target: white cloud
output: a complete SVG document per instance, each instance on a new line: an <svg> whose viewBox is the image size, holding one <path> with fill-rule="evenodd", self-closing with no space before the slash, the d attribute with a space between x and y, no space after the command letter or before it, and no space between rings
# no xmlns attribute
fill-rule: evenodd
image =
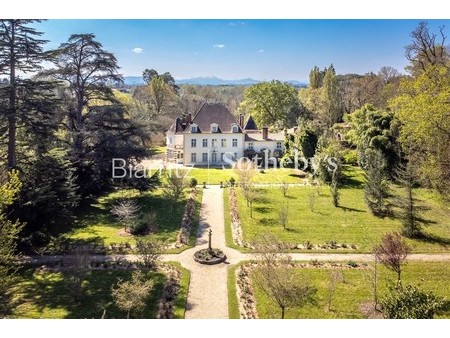
<svg viewBox="0 0 450 338"><path fill-rule="evenodd" d="M264 49L260 49L259 48L258 53L264 53L265 50Z"/></svg>
<svg viewBox="0 0 450 338"><path fill-rule="evenodd" d="M214 44L213 47L216 48L223 48L226 46L223 44Z"/></svg>
<svg viewBox="0 0 450 338"><path fill-rule="evenodd" d="M139 54L143 53L143 49L139 47L136 47L131 50L133 53Z"/></svg>
<svg viewBox="0 0 450 338"><path fill-rule="evenodd" d="M229 24L230 26L234 26L245 25L245 22L239 21L237 22L230 22Z"/></svg>

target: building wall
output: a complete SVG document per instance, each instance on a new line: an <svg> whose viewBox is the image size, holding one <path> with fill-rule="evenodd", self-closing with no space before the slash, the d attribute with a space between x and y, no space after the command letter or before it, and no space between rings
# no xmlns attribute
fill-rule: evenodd
<svg viewBox="0 0 450 338"><path fill-rule="evenodd" d="M244 134L240 133L229 134L217 133L200 133L198 134L195 133L191 134L184 134L184 164L208 165L208 159L211 166L214 165L224 164L225 162L221 161L221 154L224 154L228 152L233 154L236 153L238 159L239 158L243 157L244 143ZM192 152L196 154L196 163L191 162L192 157L191 156ZM216 153L217 162L213 164L213 151L217 152ZM196 147L191 147L191 140L196 138ZM233 148L232 141L233 139L237 139L237 146ZM212 140L217 139L216 147L212 148ZM207 139L207 147L203 147L203 139ZM206 160L204 162L203 153L208 153ZM222 139L226 140L225 147L222 147Z"/></svg>
<svg viewBox="0 0 450 338"><path fill-rule="evenodd" d="M244 148L244 149L248 149L250 143L253 143L253 149L257 152L261 151L263 149L268 149L271 151L271 155L276 148L277 150L277 142L281 142L281 147L280 149L284 151L284 142L282 141L245 141Z"/></svg>
<svg viewBox="0 0 450 338"><path fill-rule="evenodd" d="M166 138L166 144L168 147L173 146L182 146L183 144L183 136L184 135L180 134L167 133Z"/></svg>

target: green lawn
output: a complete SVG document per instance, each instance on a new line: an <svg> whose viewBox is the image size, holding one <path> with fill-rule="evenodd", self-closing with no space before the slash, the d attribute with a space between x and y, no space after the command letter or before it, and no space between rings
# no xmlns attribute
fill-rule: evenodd
<svg viewBox="0 0 450 338"><path fill-rule="evenodd" d="M348 168L346 172L347 178L347 188L341 188L340 207L333 206L328 186L323 186L319 195L315 192L315 202L314 211L310 210L309 193L317 188L306 186L290 186L287 198L283 196L280 188L259 188L260 196L253 206L253 218L250 218L250 211L240 190L238 190L238 204L245 241L252 241L257 234L264 233L271 233L281 240L293 244L302 244L308 241L314 244L324 244L330 241L336 241L337 243L356 244L359 248L350 252L370 252L384 233L400 230L402 224L395 218L381 218L373 216L365 203L362 182L361 171L355 168ZM450 207L439 200L436 194L425 189L416 189L419 196L430 209L424 213L423 217L429 221L430 225L425 228L426 237L408 241L414 252L448 252L450 248ZM286 231L279 223L279 211L282 205L288 205L289 213L288 229ZM334 252L338 250L327 250L327 252ZM224 194L226 200L229 194ZM227 223L229 228L229 219Z"/></svg>
<svg viewBox="0 0 450 338"><path fill-rule="evenodd" d="M157 213L157 227L151 230L150 234L143 236L143 238L150 237L171 243L175 241L181 225L181 221L186 202L186 197L175 206L172 211L168 202L162 195L161 190L140 194L135 190L125 190L111 193L104 197L99 198L97 202L80 211L76 218L75 222L71 228L60 234L60 238L72 242L96 243L102 245L110 245L116 243L128 243L133 246L138 236L124 235L122 231L123 227L110 213L111 206L118 200L122 198L131 198L136 200L141 208L143 214L153 212ZM197 205L195 217L191 234L191 245L195 244L195 236L198 223L202 194L202 189L200 189L197 195Z"/></svg>
<svg viewBox="0 0 450 338"><path fill-rule="evenodd" d="M303 308L286 309L286 318L364 318L359 306L373 301L372 290L368 275L368 270L354 269L341 270L344 281L337 284L330 311L328 311L327 300L330 276L332 269L318 268L294 269L296 275L308 278L310 286L317 287L316 304L308 305ZM420 284L421 288L427 291L432 291L437 295L447 298L446 309L437 317L444 318L450 318L450 303L448 297L450 293L450 265L445 262L410 262L404 268L402 275L402 281L406 284ZM280 310L254 282L257 307L259 318L280 318ZM395 281L395 274L380 266L379 293L380 298L386 293L388 281Z"/></svg>
<svg viewBox="0 0 450 338"><path fill-rule="evenodd" d="M303 183L304 179L300 178L298 171L291 169L269 169L262 172L256 169L253 182L262 184L279 183L285 182L290 183ZM237 177L233 169L209 168L194 168L189 171L187 178L196 178L199 184L203 184L204 181L208 184L221 184L219 183L228 181L233 176L237 181Z"/></svg>
<svg viewBox="0 0 450 338"><path fill-rule="evenodd" d="M170 262L169 264L176 266L179 271L181 271L180 284L180 288L178 292L177 298L175 302L174 317L176 319L184 319L188 295L190 280L190 275L189 270L182 267L180 263L176 262Z"/></svg>
<svg viewBox="0 0 450 338"><path fill-rule="evenodd" d="M68 291L68 287L63 274L59 272L38 272L30 268L22 272L23 281L17 287L21 304L15 310L12 317L19 318L101 318L106 309L106 318L126 318L126 313L115 306L111 296L111 287L117 283L119 278L126 280L130 279L132 271L123 270L110 271L102 270L94 270L90 272L83 285L84 294L81 303L75 303ZM132 314L132 318L156 318L157 305L163 289L165 278L163 274L156 272L152 272L149 277L154 281L155 285L146 307L142 314Z"/></svg>
<svg viewBox="0 0 450 338"><path fill-rule="evenodd" d="M158 155L164 155L166 152L166 146L157 146L159 147L154 147L150 149L151 156Z"/></svg>
<svg viewBox="0 0 450 338"><path fill-rule="evenodd" d="M228 310L229 318L232 319L239 319L240 317L236 285L236 279L235 275L236 269L242 264L238 264L230 267L227 272L227 279L228 301Z"/></svg>

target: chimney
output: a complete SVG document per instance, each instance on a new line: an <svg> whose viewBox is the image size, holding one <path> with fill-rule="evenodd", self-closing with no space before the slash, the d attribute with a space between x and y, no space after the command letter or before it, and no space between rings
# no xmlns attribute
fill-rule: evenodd
<svg viewBox="0 0 450 338"><path fill-rule="evenodd" d="M188 113L186 116L186 124L189 125L192 121L192 117L191 113Z"/></svg>
<svg viewBox="0 0 450 338"><path fill-rule="evenodd" d="M241 114L239 116L239 124L242 129L244 126L244 116L245 115Z"/></svg>
<svg viewBox="0 0 450 338"><path fill-rule="evenodd" d="M269 139L268 138L268 127L263 127L262 130L262 138L265 140Z"/></svg>

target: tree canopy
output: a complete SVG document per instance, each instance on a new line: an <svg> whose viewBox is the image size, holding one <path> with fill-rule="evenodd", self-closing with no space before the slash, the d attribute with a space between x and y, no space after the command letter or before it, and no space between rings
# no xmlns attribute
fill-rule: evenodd
<svg viewBox="0 0 450 338"><path fill-rule="evenodd" d="M290 127L294 123L295 123L299 113L299 104L297 98L297 90L289 84L274 80L270 82L263 82L250 86L245 92L243 101L239 107L239 111L250 113L255 119L258 125L263 126L271 126L278 128Z"/></svg>

